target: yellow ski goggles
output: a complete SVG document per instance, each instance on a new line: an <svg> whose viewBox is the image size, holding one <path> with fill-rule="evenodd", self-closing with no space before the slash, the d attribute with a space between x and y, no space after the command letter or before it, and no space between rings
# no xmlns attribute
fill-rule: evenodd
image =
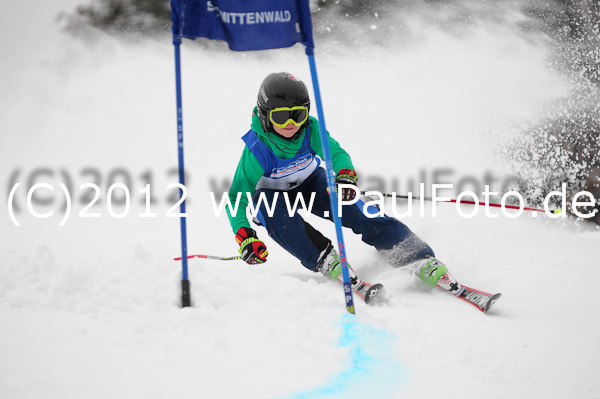
<svg viewBox="0 0 600 399"><path fill-rule="evenodd" d="M281 107L273 109L269 113L269 119L273 125L282 128L286 127L290 122L296 126L301 126L305 123L308 118L309 111L307 106L294 106L292 107Z"/></svg>

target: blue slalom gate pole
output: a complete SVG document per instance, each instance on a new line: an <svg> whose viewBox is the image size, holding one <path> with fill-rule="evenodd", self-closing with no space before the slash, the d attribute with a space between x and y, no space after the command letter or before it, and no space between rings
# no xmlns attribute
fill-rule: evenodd
<svg viewBox="0 0 600 399"><path fill-rule="evenodd" d="M321 139L325 160L330 200L332 211L333 220L335 224L341 265L343 278L343 285L347 311L355 315L352 290L347 264L342 228L342 224L338 214L338 202L336 194L335 175L333 167L330 149L322 104L314 54L310 50L311 54L307 54L309 61L318 115Z"/></svg>
<svg viewBox="0 0 600 399"><path fill-rule="evenodd" d="M184 162L184 156L182 110L181 70L180 51L180 47L181 39L183 35L181 30L175 38L174 42L175 58L176 92L177 114L177 130L178 152L179 177L180 191L180 198L184 195L183 188L185 185ZM180 205L180 221L181 241L182 263L181 298L182 307L187 307L191 306L190 282L188 276L187 238L185 198Z"/></svg>

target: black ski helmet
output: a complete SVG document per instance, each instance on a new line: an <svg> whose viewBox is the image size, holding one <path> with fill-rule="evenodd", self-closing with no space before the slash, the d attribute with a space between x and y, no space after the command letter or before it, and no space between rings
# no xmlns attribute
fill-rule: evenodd
<svg viewBox="0 0 600 399"><path fill-rule="evenodd" d="M258 114L262 127L265 132L274 132L273 126L269 119L269 111L279 107L307 106L310 111L310 99L306 85L291 74L286 72L271 73L264 79L259 90L257 104ZM308 118L302 128L306 126L309 122Z"/></svg>

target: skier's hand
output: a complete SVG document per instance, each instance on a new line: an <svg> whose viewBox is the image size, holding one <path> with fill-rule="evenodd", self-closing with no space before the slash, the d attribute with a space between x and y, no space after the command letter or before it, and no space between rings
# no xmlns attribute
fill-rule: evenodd
<svg viewBox="0 0 600 399"><path fill-rule="evenodd" d="M236 234L236 240L240 246L239 251L243 260L249 264L258 264L266 262L268 253L266 246L263 242L259 240L255 231L251 228L241 227Z"/></svg>
<svg viewBox="0 0 600 399"><path fill-rule="evenodd" d="M357 186L357 181L358 179L356 173L353 169L341 169L338 173L336 179L336 185L344 184ZM353 189L349 187L343 187L341 193L341 200L346 201L351 201L355 199L357 190Z"/></svg>

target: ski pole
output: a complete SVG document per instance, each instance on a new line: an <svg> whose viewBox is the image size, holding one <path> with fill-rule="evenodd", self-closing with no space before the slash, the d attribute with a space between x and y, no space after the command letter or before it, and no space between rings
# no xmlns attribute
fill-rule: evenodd
<svg viewBox="0 0 600 399"><path fill-rule="evenodd" d="M187 259L196 258L200 258L214 260L237 260L241 259L241 256L234 256L228 257L214 256L201 254L197 254L195 255L189 255L188 254ZM182 259L182 257L178 257L173 260L178 261Z"/></svg>
<svg viewBox="0 0 600 399"><path fill-rule="evenodd" d="M486 206L496 207L500 208L515 209L519 210L521 208L517 206L496 204L497 203L488 203L471 201L451 199L449 200L440 200L440 202L454 203L475 205L476 204ZM417 200L434 201L434 199L430 197L423 197L403 195L398 195L387 193L380 193L383 197L390 198L397 198ZM530 211L545 212L545 210L536 208L524 207L523 210ZM561 213L561 208L550 210L548 211L553 214L557 214ZM361 195L366 195L366 191L360 191Z"/></svg>

